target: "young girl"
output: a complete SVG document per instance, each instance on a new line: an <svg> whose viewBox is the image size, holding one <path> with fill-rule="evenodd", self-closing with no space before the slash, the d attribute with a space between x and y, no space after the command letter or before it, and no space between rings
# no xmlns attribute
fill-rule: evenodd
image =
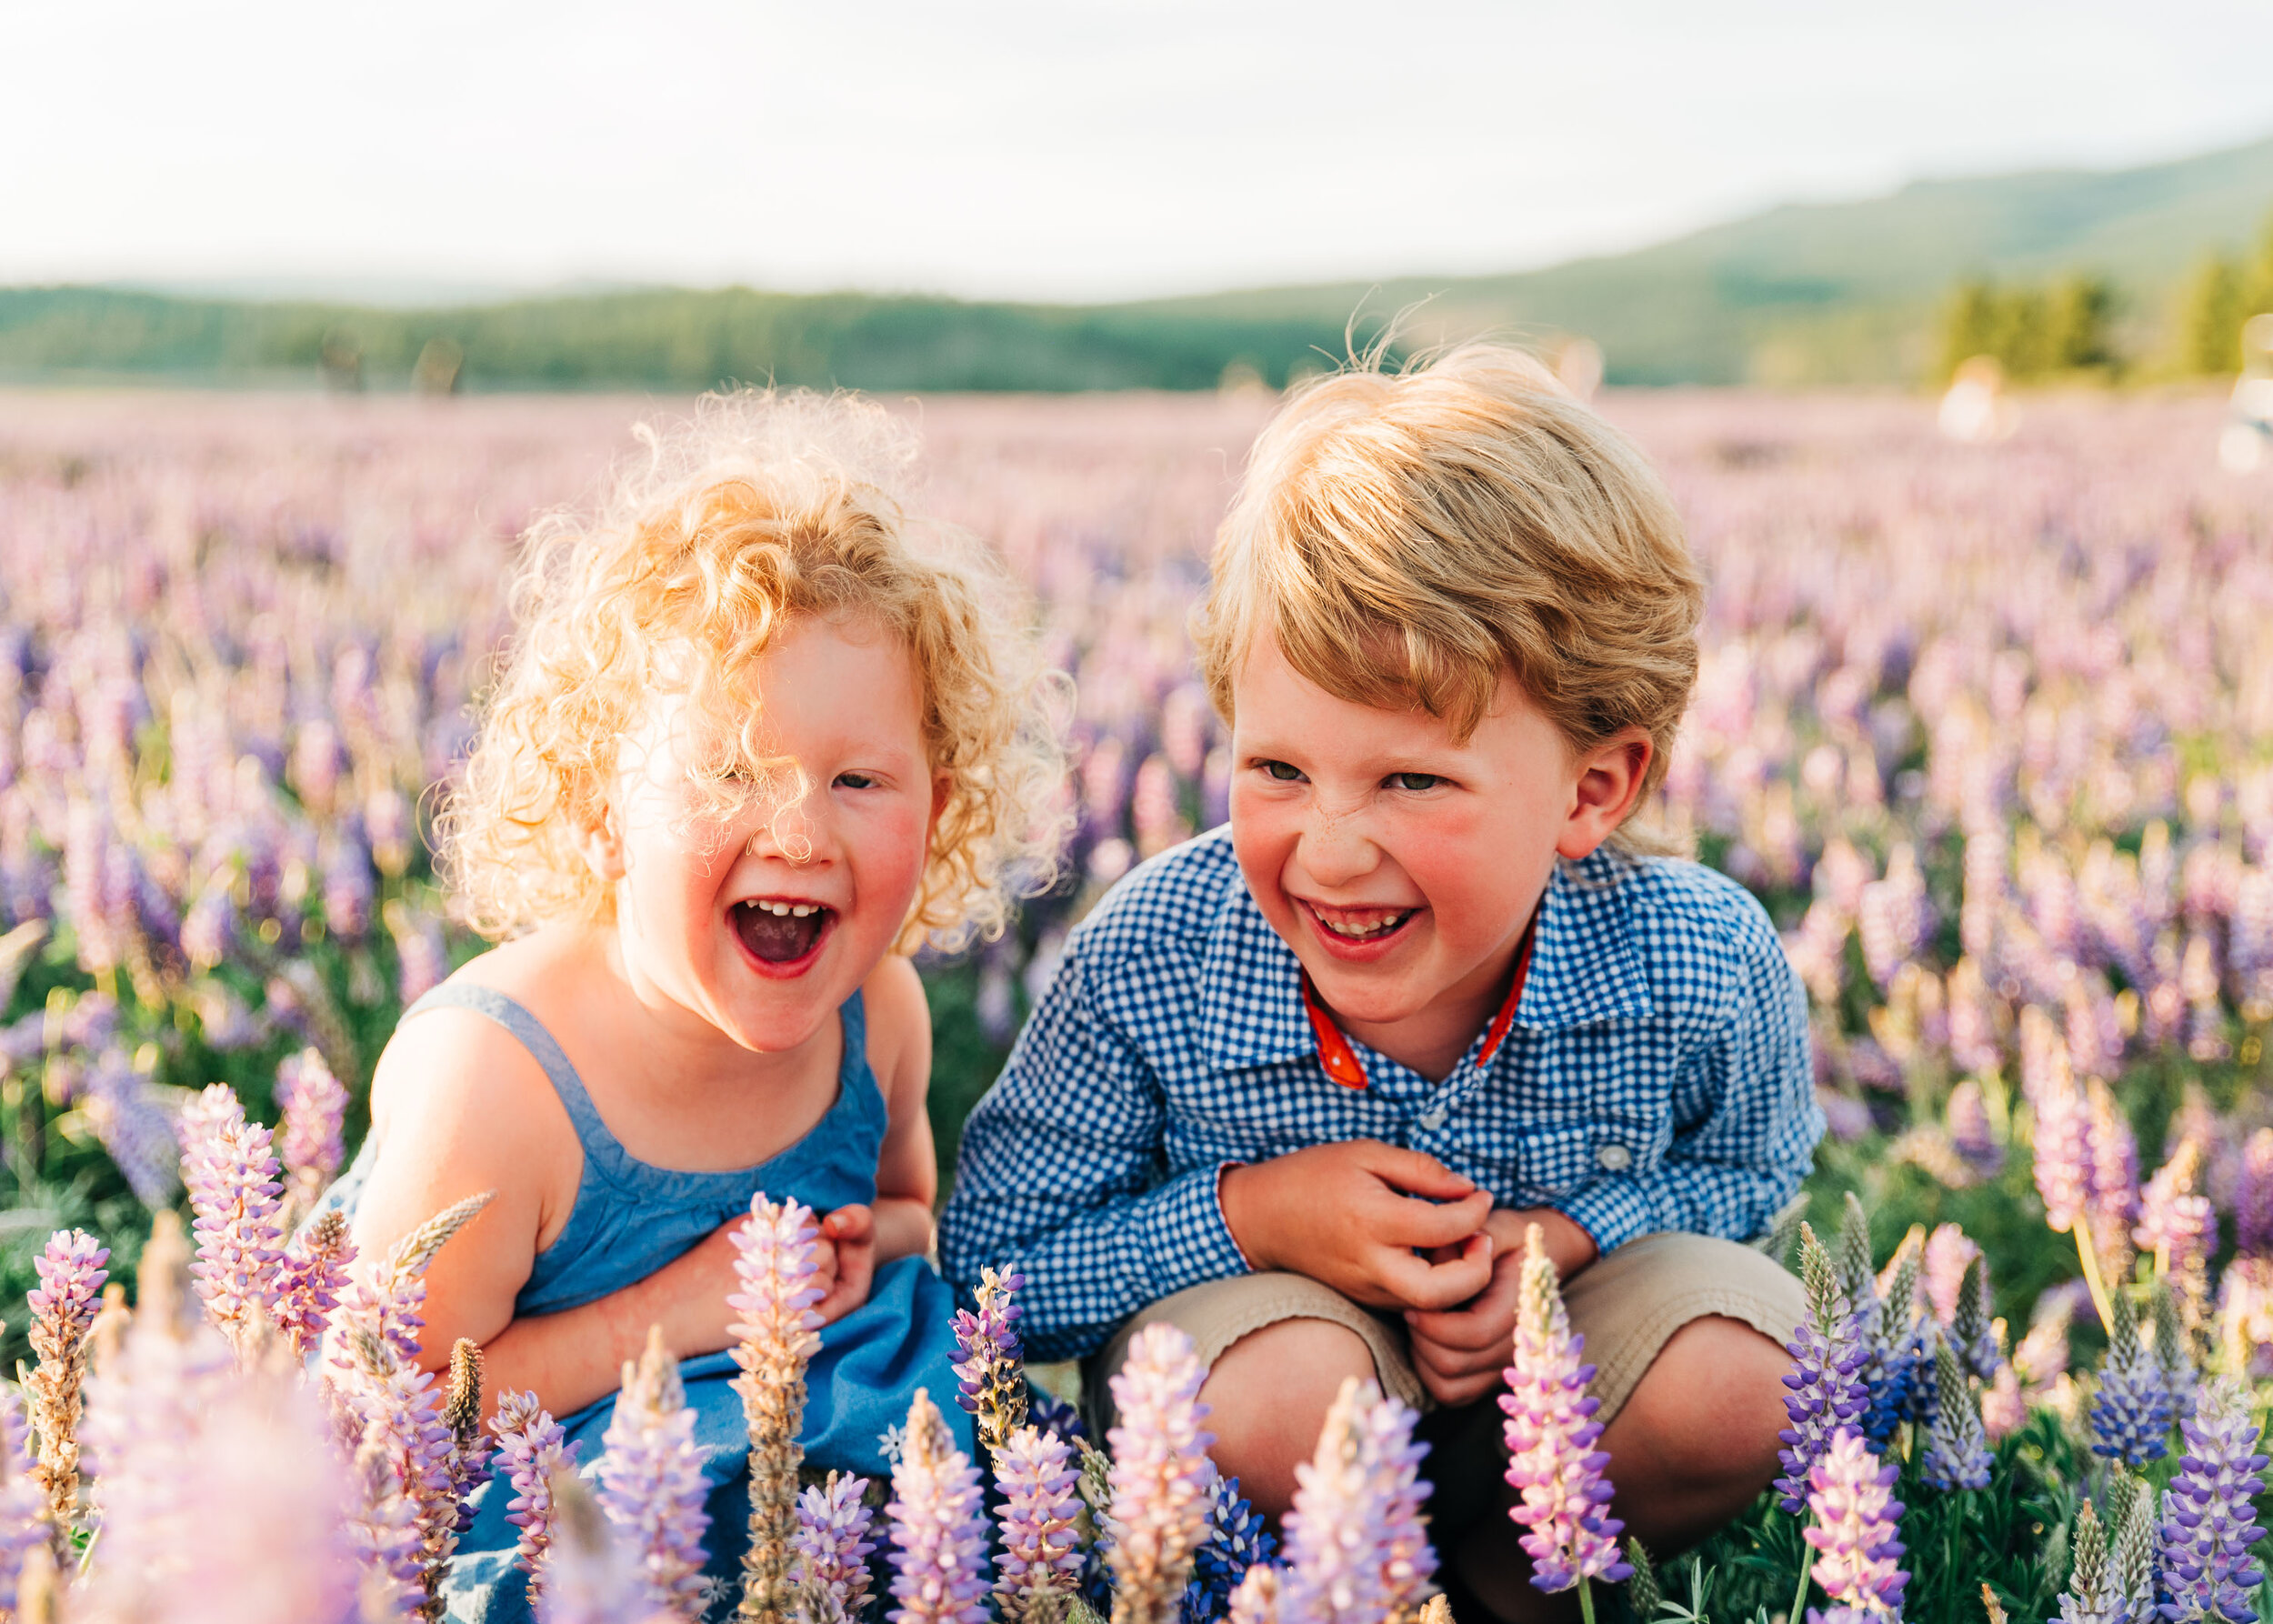
<svg viewBox="0 0 2273 1624"><path fill-rule="evenodd" d="M880 1439L921 1385L942 1398L954 1388L950 1291L929 1265L936 1162L924 1105L931 1047L925 995L906 951L1001 927L1014 888L1048 878L1057 766L1037 684L980 570L916 545L890 486L912 456L912 438L872 404L770 394L710 401L690 431L658 441L594 523L556 516L533 532L518 586L521 631L443 826L450 876L469 917L501 943L409 1008L376 1068L371 1135L339 1189L364 1255L377 1255L441 1207L486 1188L496 1196L429 1272L424 1364L439 1369L461 1336L484 1346L488 1395L531 1388L595 1463L625 1364L658 1323L681 1368L708 1461L711 1565L730 1611L746 1519L746 1433L729 1358L734 1221L759 1189L824 1213L825 1330L810 1371L803 1443L813 1466L882 1473ZM452 1618L505 1621L527 1616L501 1487L482 1489L452 1580Z"/></svg>

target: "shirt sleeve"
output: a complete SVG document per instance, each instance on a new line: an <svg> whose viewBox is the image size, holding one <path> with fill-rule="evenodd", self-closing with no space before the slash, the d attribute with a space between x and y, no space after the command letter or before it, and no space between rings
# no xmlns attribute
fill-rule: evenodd
<svg viewBox="0 0 2273 1624"><path fill-rule="evenodd" d="M1680 1229L1742 1241L1764 1232L1807 1177L1825 1123L1815 1096L1804 990L1764 917L1738 934L1737 975L1727 1015L1707 1043L1686 1061L1674 1088L1674 1136L1661 1161L1650 1169L1594 1177L1553 1204L1590 1233L1604 1254L1643 1234Z"/></svg>
<svg viewBox="0 0 2273 1624"><path fill-rule="evenodd" d="M1168 1178L1164 1149L1165 1102L1158 1081L1136 1048L1095 1007L1094 975L1076 945L1061 963L1044 998L1022 1031L1001 1077L974 1109L963 1132L955 1189L941 1219L941 1258L947 1277L960 1286L976 1281L982 1268L1016 1268L1026 1280L1019 1295L1021 1333L1032 1358L1076 1358L1098 1347L1122 1321L1153 1301L1200 1282L1248 1272L1217 1199L1221 1165L1200 1166Z"/></svg>

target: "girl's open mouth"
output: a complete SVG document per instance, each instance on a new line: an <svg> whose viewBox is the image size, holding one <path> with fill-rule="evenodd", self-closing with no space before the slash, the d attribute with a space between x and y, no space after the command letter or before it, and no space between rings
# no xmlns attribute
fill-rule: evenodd
<svg viewBox="0 0 2273 1624"><path fill-rule="evenodd" d="M752 958L769 971L796 973L816 954L836 917L834 910L817 904L774 899L753 899L734 905L729 915L736 936Z"/></svg>

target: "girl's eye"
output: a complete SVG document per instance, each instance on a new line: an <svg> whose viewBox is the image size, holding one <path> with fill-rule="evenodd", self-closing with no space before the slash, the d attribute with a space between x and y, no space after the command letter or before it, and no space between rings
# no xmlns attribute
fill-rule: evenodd
<svg viewBox="0 0 2273 1624"><path fill-rule="evenodd" d="M1258 763L1263 771L1275 780L1282 782L1297 782L1303 777L1300 771L1284 761L1266 760Z"/></svg>
<svg viewBox="0 0 2273 1624"><path fill-rule="evenodd" d="M1388 782L1394 787L1404 790L1418 792L1432 789L1444 781L1439 775L1417 772L1401 772L1390 776Z"/></svg>
<svg viewBox="0 0 2273 1624"><path fill-rule="evenodd" d="M847 771L836 775L836 783L846 787L855 789L864 789L874 787L877 781L873 775L856 771Z"/></svg>

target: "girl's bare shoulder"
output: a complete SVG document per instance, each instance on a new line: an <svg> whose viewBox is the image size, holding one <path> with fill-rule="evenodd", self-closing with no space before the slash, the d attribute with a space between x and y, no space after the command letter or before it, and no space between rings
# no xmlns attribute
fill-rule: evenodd
<svg viewBox="0 0 2273 1624"><path fill-rule="evenodd" d="M477 1010L445 1005L400 1022L379 1058L372 1082L372 1135L377 1148L372 1180L356 1224L360 1245L390 1245L394 1234L423 1221L424 1214L483 1188L497 1191L493 1229L521 1229L537 1250L564 1225L582 1173L582 1154L573 1125L541 1063L510 1030ZM526 1005L548 971L562 970L557 947L527 937L494 948L458 969L452 981L489 987Z"/></svg>

